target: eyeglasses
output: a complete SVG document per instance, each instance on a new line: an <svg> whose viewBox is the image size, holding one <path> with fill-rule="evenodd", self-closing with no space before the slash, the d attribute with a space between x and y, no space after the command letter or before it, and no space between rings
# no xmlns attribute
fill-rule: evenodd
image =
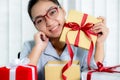
<svg viewBox="0 0 120 80"><path fill-rule="evenodd" d="M58 9L58 7L52 7L54 8L50 8L45 15L41 16L37 16L33 21L34 24L38 27L46 25L46 20L45 16L51 19L55 19L58 15L59 14Z"/></svg>

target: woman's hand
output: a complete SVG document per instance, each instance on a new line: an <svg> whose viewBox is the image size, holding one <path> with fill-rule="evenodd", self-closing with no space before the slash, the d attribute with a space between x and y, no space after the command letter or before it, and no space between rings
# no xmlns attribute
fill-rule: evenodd
<svg viewBox="0 0 120 80"><path fill-rule="evenodd" d="M107 37L109 30L106 26L106 22L104 18L102 17L100 17L96 18L102 20L102 22L96 23L92 29L92 31L98 34L97 43L95 44L99 44L97 45L102 44L103 45Z"/></svg>
<svg viewBox="0 0 120 80"><path fill-rule="evenodd" d="M47 45L49 40L47 36L42 32L38 32L34 35L35 45L35 46L39 47L42 51L46 48Z"/></svg>
<svg viewBox="0 0 120 80"><path fill-rule="evenodd" d="M104 49L104 43L107 37L109 31L107 27L106 28L106 23L104 18L103 17L99 17L97 18L102 20L102 22L100 22L94 25L93 29L92 27L93 32L97 33L98 35L97 41L96 44L96 48L94 57L96 62L99 62L97 61L102 62L103 62L105 56Z"/></svg>

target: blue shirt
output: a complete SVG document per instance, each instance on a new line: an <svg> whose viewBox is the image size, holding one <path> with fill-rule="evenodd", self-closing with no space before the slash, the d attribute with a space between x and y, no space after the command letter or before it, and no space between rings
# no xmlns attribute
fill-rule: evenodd
<svg viewBox="0 0 120 80"><path fill-rule="evenodd" d="M45 80L44 69L45 64L49 61L54 60L60 60L58 61L65 60L70 60L70 57L67 49L67 45L61 55L59 56L54 48L51 43L52 42L49 42L47 48L44 50L39 59L38 66L37 64L38 70L38 78L39 76L38 80ZM82 72L84 70L87 69L88 65L87 67L87 59L88 51L84 49L77 47L71 45L72 49L74 53L74 58L72 59L77 60L81 61L80 62L80 66ZM22 52L21 50L20 59L28 58L27 57L28 55L31 51L35 44L35 42L33 41L27 41L29 42L25 42L24 45ZM90 67L91 65L91 68L96 68L96 64L94 60L93 55L91 61Z"/></svg>

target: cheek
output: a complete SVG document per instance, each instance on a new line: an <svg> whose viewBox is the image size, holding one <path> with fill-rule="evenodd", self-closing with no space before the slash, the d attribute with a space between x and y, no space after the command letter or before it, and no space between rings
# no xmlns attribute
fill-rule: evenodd
<svg viewBox="0 0 120 80"><path fill-rule="evenodd" d="M46 26L40 26L42 27L37 27L35 28L39 31L43 31L42 32L46 30Z"/></svg>
<svg viewBox="0 0 120 80"><path fill-rule="evenodd" d="M48 28L46 27L43 28L38 30L46 34L50 33L49 32Z"/></svg>
<svg viewBox="0 0 120 80"><path fill-rule="evenodd" d="M57 18L58 21L59 19L60 23L64 24L65 20L65 16L62 12L62 14L59 14L59 16Z"/></svg>
<svg viewBox="0 0 120 80"><path fill-rule="evenodd" d="M65 22L65 15L63 11L60 11L58 16L57 19L59 19L62 23Z"/></svg>

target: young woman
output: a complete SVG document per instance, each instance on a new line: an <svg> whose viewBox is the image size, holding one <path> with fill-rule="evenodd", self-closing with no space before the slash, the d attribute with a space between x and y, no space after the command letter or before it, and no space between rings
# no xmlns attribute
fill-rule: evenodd
<svg viewBox="0 0 120 80"><path fill-rule="evenodd" d="M47 62L53 60L68 60L70 59L68 51L65 43L60 42L59 39L61 33L65 22L65 19L66 13L57 0L30 0L29 3L28 7L28 11L29 15L35 26L35 27L38 31L34 36L34 41L30 41L26 42L20 56L21 59L26 58L26 57L30 59L30 64L36 65L38 66L39 80L44 80L45 78L44 71L44 67ZM104 58L104 43L108 33L108 28L106 27L104 19L101 17L97 18L103 20L103 22L95 24L93 28L92 27L92 31L96 33L100 33L101 32L103 34L99 34L97 39L96 48L96 49L92 58L91 63L91 67L95 68L96 66L96 62L98 61L103 62ZM72 48L74 53L74 60L79 60L80 62L81 71L82 71L88 67L87 64L87 59L88 51L77 47L75 47L71 45Z"/></svg>

